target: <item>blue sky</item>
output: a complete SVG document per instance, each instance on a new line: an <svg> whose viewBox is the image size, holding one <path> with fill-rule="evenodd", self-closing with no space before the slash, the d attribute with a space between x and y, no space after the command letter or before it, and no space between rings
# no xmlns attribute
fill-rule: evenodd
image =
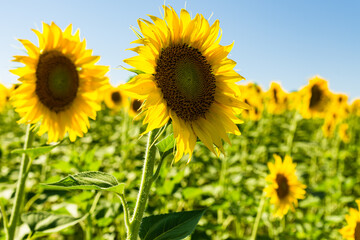
<svg viewBox="0 0 360 240"><path fill-rule="evenodd" d="M279 81L287 91L296 90L307 84L309 78L317 74L328 80L330 88L335 92L347 93L352 99L360 96L360 1L316 0L291 1L287 0L253 0L221 1L201 0L173 1L167 0L165 4L169 4L177 11L185 7L194 17L196 13L201 13L212 22L218 18L223 31L222 46L235 42L230 58L237 62L236 70L248 80L255 82L267 90L271 81ZM10 61L13 55L23 55L23 50L16 38L29 39L37 44L37 39L31 28L42 29L41 21L49 23L53 21L63 29L70 23L81 31L81 36L86 38L88 48L93 49L95 55L102 56L99 64L112 66L109 76L114 85L124 82L132 74L118 67L124 65L123 59L133 56L133 52L124 50L132 47L129 43L137 38L129 27L136 26L138 17L148 19L147 14L159 16L164 0L112 1L89 1L77 0L49 1L45 0L19 1L2 1L0 12L1 33L0 38L0 82L8 86L16 81L16 76L7 71L21 65Z"/></svg>

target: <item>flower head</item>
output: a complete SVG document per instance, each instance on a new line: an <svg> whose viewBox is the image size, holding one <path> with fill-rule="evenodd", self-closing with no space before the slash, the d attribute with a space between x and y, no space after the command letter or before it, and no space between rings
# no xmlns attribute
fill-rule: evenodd
<svg viewBox="0 0 360 240"><path fill-rule="evenodd" d="M350 215L346 215L345 217L348 225L339 230L339 231L346 240L360 240L360 211L357 210L352 208L350 208L349 213L350 211ZM360 210L360 200L356 200L357 206L358 204L358 209Z"/></svg>
<svg viewBox="0 0 360 240"><path fill-rule="evenodd" d="M275 205L276 210L274 215L279 217L283 217L288 211L290 209L294 211L294 204L296 207L298 203L298 199L303 199L305 196L305 190L306 186L298 181L295 171L296 164L292 163L292 158L289 156L285 156L284 162L279 155L274 155L275 160L275 164L271 162L267 163L270 170L270 174L266 177L266 181L270 183L264 190L266 196L271 198L270 202Z"/></svg>
<svg viewBox="0 0 360 240"><path fill-rule="evenodd" d="M248 83L247 85L239 85L239 88L241 92L241 100L243 101L251 107L249 108L244 110L242 113L243 118L248 119L255 121L257 121L261 118L263 111L264 107L263 98L263 92L260 86L256 84L252 83Z"/></svg>
<svg viewBox="0 0 360 240"><path fill-rule="evenodd" d="M198 137L212 152L217 153L214 145L222 151L222 140L229 142L228 133L241 134L236 124L241 122L235 115L236 109L244 109L248 105L239 100L240 91L235 83L244 78L232 69L237 64L227 57L234 45L223 46L219 44L221 38L218 19L210 26L208 21L199 13L192 19L186 9L181 9L180 16L170 7L164 6L164 19L150 15L152 22L142 19L138 21L142 37L133 42L141 45L131 49L139 55L125 60L125 62L143 72L135 77L122 88L132 97L144 101L142 109L145 116L143 122L147 127L146 132L162 127L171 119L173 124L174 136L176 140L176 147L175 161L179 160L184 154L189 154L190 160Z"/></svg>
<svg viewBox="0 0 360 240"><path fill-rule="evenodd" d="M307 86L300 90L302 101L303 99L300 111L304 118L308 118L317 117L323 118L326 114L328 109L331 104L332 95L328 88L328 84L326 80L318 76L315 76L309 80L309 84Z"/></svg>
<svg viewBox="0 0 360 240"><path fill-rule="evenodd" d="M104 101L107 107L115 111L120 110L120 109L128 106L128 98L120 87L120 86L117 87L109 86L108 87L104 92Z"/></svg>
<svg viewBox="0 0 360 240"><path fill-rule="evenodd" d="M279 83L275 82L271 82L270 88L266 94L267 96L267 111L271 114L280 114L287 110L288 100L288 94L284 91Z"/></svg>
<svg viewBox="0 0 360 240"><path fill-rule="evenodd" d="M87 50L85 40L81 41L78 30L73 36L71 23L63 32L54 22L49 25L43 22L43 33L37 30L33 30L39 39L39 46L36 46L28 40L18 40L23 44L27 51L28 56L15 56L14 61L25 64L25 67L18 68L10 71L19 77L21 84L13 93L13 105L21 118L18 123L40 123L38 134L41 135L48 132L48 142L54 142L63 138L66 133L69 133L69 139L74 142L77 136L82 137L87 131L90 125L88 118L96 119L96 111L100 110L100 106L97 100L97 89L101 88L109 80L104 76L108 70L109 67L94 65L101 58L98 56L92 56L92 50Z"/></svg>

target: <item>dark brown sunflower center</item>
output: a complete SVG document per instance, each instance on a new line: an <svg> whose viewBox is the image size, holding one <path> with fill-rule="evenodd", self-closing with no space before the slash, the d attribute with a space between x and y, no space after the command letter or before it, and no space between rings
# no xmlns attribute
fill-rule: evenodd
<svg viewBox="0 0 360 240"><path fill-rule="evenodd" d="M142 104L142 102L138 100L134 100L132 104L132 109L136 112L139 110Z"/></svg>
<svg viewBox="0 0 360 240"><path fill-rule="evenodd" d="M338 99L338 101L340 104L343 100L344 99L340 96Z"/></svg>
<svg viewBox="0 0 360 240"><path fill-rule="evenodd" d="M357 222L354 233L354 239L356 240L360 240L360 222Z"/></svg>
<svg viewBox="0 0 360 240"><path fill-rule="evenodd" d="M112 92L111 97L112 101L116 104L120 103L121 101L121 97L120 93L116 91L117 92Z"/></svg>
<svg viewBox="0 0 360 240"><path fill-rule="evenodd" d="M54 50L41 54L40 56L36 71L36 93L40 101L52 111L59 112L66 110L74 100L76 97L79 85L79 78L78 73L74 64L70 59L60 52Z"/></svg>
<svg viewBox="0 0 360 240"><path fill-rule="evenodd" d="M277 185L278 183L278 188L276 190L277 194L280 200L281 199L282 199L289 195L289 187L287 178L282 174L277 174L276 179Z"/></svg>
<svg viewBox="0 0 360 240"><path fill-rule="evenodd" d="M276 104L278 102L277 91L274 87L273 92L273 94L275 102Z"/></svg>
<svg viewBox="0 0 360 240"><path fill-rule="evenodd" d="M319 86L315 84L311 89L311 97L309 107L312 108L316 107L316 106L321 100L322 96L322 92Z"/></svg>
<svg viewBox="0 0 360 240"><path fill-rule="evenodd" d="M199 50L186 44L180 44L178 45L170 46L162 50L157 63L155 77L156 84L161 90L163 94L163 98L166 100L167 106L175 112L177 116L186 121L193 121L204 116L209 109L214 100L216 84L215 78L211 66Z"/></svg>

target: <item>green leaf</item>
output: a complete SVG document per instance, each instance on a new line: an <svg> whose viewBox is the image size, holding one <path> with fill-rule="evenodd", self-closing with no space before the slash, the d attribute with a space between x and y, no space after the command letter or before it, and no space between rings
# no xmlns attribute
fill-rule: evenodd
<svg viewBox="0 0 360 240"><path fill-rule="evenodd" d="M175 240L179 240L184 238L191 234L194 230L198 222L206 210L207 209L192 211L179 212L160 215L155 215L143 218L140 228L139 236L143 240L169 240L167 239Z"/></svg>
<svg viewBox="0 0 360 240"><path fill-rule="evenodd" d="M16 149L12 151L11 152L11 153L18 154L23 154L23 153L27 154L30 159L34 159L39 156L45 154L49 152L53 149L59 145L60 144L55 144L57 145L45 146L34 148L30 148L25 150L23 149Z"/></svg>
<svg viewBox="0 0 360 240"><path fill-rule="evenodd" d="M175 144L175 140L173 134L170 134L156 144L156 146L159 150L160 152L164 153L173 148Z"/></svg>
<svg viewBox="0 0 360 240"><path fill-rule="evenodd" d="M100 190L113 192L121 194L125 193L124 192L124 183L118 183L117 179L113 176L109 174L102 172L95 171L91 172L82 172L74 175L70 175L64 178L57 182L53 183L42 184L44 187L53 189L66 190Z"/></svg>
<svg viewBox="0 0 360 240"><path fill-rule="evenodd" d="M76 224L82 220L86 217L87 217L87 214L84 216L80 218L75 218L71 216L65 215L57 215L47 212L30 212L22 214L21 219L22 221L28 225L32 232L33 233L38 232L45 233L49 233L58 232L70 226L72 226Z"/></svg>

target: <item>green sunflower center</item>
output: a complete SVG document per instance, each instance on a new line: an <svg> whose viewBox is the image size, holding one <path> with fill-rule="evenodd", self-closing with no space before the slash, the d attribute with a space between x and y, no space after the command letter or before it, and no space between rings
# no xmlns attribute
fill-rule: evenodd
<svg viewBox="0 0 360 240"><path fill-rule="evenodd" d="M137 112L140 108L142 104L142 102L138 100L134 100L132 103L132 107L133 111Z"/></svg>
<svg viewBox="0 0 360 240"><path fill-rule="evenodd" d="M111 97L112 101L116 104L120 103L121 101L121 96L119 92L117 91L113 92L112 91Z"/></svg>
<svg viewBox="0 0 360 240"><path fill-rule="evenodd" d="M42 103L51 110L55 112L60 112L65 110L69 107L76 97L79 85L79 78L78 73L74 64L70 59L60 52L55 50L47 52L40 55L36 71L36 93Z"/></svg>
<svg viewBox="0 0 360 240"><path fill-rule="evenodd" d="M186 121L194 121L201 117L204 117L214 100L216 85L216 80L212 71L212 67L198 49L191 47L185 44L176 45L170 46L162 50L157 63L155 77L156 84L161 90L163 94L163 98L166 100L167 106L175 112L177 116Z"/></svg>
<svg viewBox="0 0 360 240"><path fill-rule="evenodd" d="M354 232L354 239L356 240L360 240L360 222L357 222Z"/></svg>
<svg viewBox="0 0 360 240"><path fill-rule="evenodd" d="M289 190L288 179L282 174L277 174L276 179L277 185L278 183L278 188L276 190L277 194L279 198L280 199L284 199L289 194Z"/></svg>
<svg viewBox="0 0 360 240"><path fill-rule="evenodd" d="M323 94L319 86L315 84L311 89L311 97L309 107L312 108L316 107L320 102Z"/></svg>

